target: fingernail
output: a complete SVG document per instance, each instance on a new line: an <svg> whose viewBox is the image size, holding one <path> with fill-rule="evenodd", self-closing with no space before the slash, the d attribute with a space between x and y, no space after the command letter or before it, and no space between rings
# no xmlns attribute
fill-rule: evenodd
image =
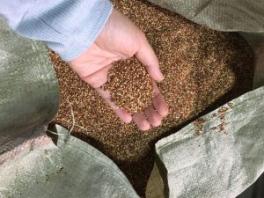
<svg viewBox="0 0 264 198"><path fill-rule="evenodd" d="M152 124L153 127L157 127L161 125L162 123L163 122L159 121Z"/></svg>
<svg viewBox="0 0 264 198"><path fill-rule="evenodd" d="M169 113L169 109L164 109L164 110L160 112L162 117L166 117Z"/></svg>
<svg viewBox="0 0 264 198"><path fill-rule="evenodd" d="M132 117L130 116L128 117L124 120L123 121L127 124L128 124L132 121Z"/></svg>
<svg viewBox="0 0 264 198"><path fill-rule="evenodd" d="M164 79L165 77L164 76L160 71L159 74L159 81L165 80Z"/></svg>
<svg viewBox="0 0 264 198"><path fill-rule="evenodd" d="M143 131L147 131L151 128L150 124L146 123L144 123L141 129Z"/></svg>

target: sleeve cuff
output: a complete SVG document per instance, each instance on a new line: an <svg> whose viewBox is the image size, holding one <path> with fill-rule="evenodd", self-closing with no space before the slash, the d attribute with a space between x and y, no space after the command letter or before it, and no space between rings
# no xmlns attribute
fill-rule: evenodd
<svg viewBox="0 0 264 198"><path fill-rule="evenodd" d="M76 58L81 55L81 53L90 47L94 42L99 34L100 34L113 10L113 7L110 1L106 0L108 1L103 1L103 2L100 9L96 9L91 15L91 13L86 17L82 18L80 23L78 24L79 28L73 33L72 37L68 37L67 41L63 44L63 51L62 49L58 50L56 50L57 46L55 43L48 43L48 46L59 54L63 60L68 61L70 61ZM92 15L94 18L90 19Z"/></svg>

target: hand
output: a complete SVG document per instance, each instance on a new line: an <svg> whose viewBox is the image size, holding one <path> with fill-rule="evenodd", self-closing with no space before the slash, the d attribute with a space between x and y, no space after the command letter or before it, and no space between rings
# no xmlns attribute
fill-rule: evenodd
<svg viewBox="0 0 264 198"><path fill-rule="evenodd" d="M141 130L147 130L153 127L160 125L162 118L168 114L168 107L154 82L154 91L153 104L144 111L146 112L137 113L133 115L118 107L111 101L110 93L100 88L107 82L107 73L112 66L111 64L116 61L129 58L135 55L138 60L144 65L145 65L148 72L154 81L160 81L164 78L159 68L158 60L153 50L147 40L143 32L138 29L130 20L114 9L104 28L92 46L81 54L80 56L69 62L72 68L80 77L83 80L89 84L98 91L98 92L112 108L120 119L126 123L132 122L132 119Z"/></svg>

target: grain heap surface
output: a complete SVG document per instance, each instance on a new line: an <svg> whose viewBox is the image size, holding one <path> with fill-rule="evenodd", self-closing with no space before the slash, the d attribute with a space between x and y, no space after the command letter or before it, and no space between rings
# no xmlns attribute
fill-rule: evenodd
<svg viewBox="0 0 264 198"><path fill-rule="evenodd" d="M128 125L122 124L112 111L93 90L73 73L67 64L63 62L53 53L50 54L58 76L60 89L60 108L55 121L69 129L72 124L71 107L74 114L76 123L74 129L74 135L92 144L114 160L124 172L140 195L144 195L144 189L153 164L154 153L152 149L155 141L173 132L172 128L179 128L205 110L216 106L247 91L251 88L253 72L253 55L246 42L235 33L222 33L211 30L192 23L177 15L138 0L118 0L114 1L116 8L133 20L146 34L158 56L162 72L165 76L165 80L158 85L170 107L170 113L161 127L152 130L147 133L140 132L133 123ZM120 62L115 65L121 73L123 67L118 67L125 63ZM133 65L135 60L131 59Z"/></svg>
<svg viewBox="0 0 264 198"><path fill-rule="evenodd" d="M108 81L104 87L104 89L110 91L112 99L116 105L126 110L131 113L141 112L142 111L151 104L153 94L152 81L144 66L140 64L140 62L135 58L131 58L120 62L112 67L108 75Z"/></svg>

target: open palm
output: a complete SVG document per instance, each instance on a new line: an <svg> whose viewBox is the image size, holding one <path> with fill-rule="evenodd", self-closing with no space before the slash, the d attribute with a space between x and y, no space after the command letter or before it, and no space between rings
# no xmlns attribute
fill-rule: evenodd
<svg viewBox="0 0 264 198"><path fill-rule="evenodd" d="M158 60L153 50L149 44L143 32L138 29L130 20L114 9L102 31L90 48L85 51L77 58L71 61L70 64L72 68L80 77L83 80L89 84L98 91L98 92L112 108L122 121L128 123L133 120L141 130L147 130L152 127L156 127L160 125L163 117L165 117L168 113L168 107L157 87L155 81L159 81L163 80L163 74L160 72ZM135 56L145 67L154 81L153 85L154 87L153 100L152 105L145 109L145 111L132 115L117 106L113 103L109 92L99 88L107 82L107 75L109 70L112 66L111 64L116 61L129 58Z"/></svg>

